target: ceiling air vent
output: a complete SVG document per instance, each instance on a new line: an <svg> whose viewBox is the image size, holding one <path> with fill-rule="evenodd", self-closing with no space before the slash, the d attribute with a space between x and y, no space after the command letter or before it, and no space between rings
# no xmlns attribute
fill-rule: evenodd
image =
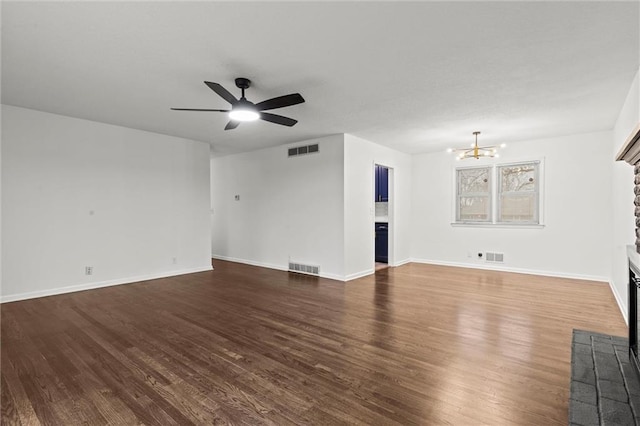
<svg viewBox="0 0 640 426"><path fill-rule="evenodd" d="M314 145L309 145L297 147L289 148L288 151L288 155L289 157L302 155L306 154L315 153L319 152L319 145L317 144L312 144Z"/></svg>

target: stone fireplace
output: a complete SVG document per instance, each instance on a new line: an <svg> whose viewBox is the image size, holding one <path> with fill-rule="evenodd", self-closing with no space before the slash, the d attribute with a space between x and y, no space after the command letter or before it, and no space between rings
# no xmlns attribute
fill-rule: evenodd
<svg viewBox="0 0 640 426"><path fill-rule="evenodd" d="M629 325L629 355L631 363L635 368L636 372L640 375L640 343L639 334L640 322L638 293L640 289L640 256L635 247L629 247L628 253L629 263L629 280L628 295L629 313L628 317Z"/></svg>
<svg viewBox="0 0 640 426"><path fill-rule="evenodd" d="M640 318L640 308L638 298L638 294L640 291L640 125L638 125L627 139L621 150L615 159L619 161L624 161L634 166L634 180L635 232L635 242L634 246L630 246L627 252L629 267L628 290L628 310L629 332L629 356L631 363L640 377L640 326L639 322Z"/></svg>

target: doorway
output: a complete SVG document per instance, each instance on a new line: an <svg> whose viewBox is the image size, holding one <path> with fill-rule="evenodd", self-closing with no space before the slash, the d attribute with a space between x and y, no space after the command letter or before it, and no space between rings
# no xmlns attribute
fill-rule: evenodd
<svg viewBox="0 0 640 426"><path fill-rule="evenodd" d="M392 264L392 259L390 247L392 239L390 238L392 210L392 195L393 169L381 164L374 164L374 247L374 267L375 271L387 268Z"/></svg>

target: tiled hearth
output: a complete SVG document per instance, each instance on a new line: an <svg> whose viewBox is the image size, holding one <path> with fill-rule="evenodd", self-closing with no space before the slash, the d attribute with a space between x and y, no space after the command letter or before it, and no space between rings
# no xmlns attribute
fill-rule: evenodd
<svg viewBox="0 0 640 426"><path fill-rule="evenodd" d="M571 426L612 425L623 426L621 425L640 426L640 379L630 364L627 338L607 335L586 331L574 330L572 349L572 364L571 395L569 411L569 422Z"/></svg>

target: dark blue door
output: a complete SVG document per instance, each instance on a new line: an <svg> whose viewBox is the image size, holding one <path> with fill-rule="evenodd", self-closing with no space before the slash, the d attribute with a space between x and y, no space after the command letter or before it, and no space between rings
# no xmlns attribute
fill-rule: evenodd
<svg viewBox="0 0 640 426"><path fill-rule="evenodd" d="M388 202L389 197L388 196L388 169L384 167L380 167L379 182L379 189L380 201L384 202Z"/></svg>
<svg viewBox="0 0 640 426"><path fill-rule="evenodd" d="M375 189L374 201L377 202L380 200L380 166L376 165L375 164L375 169L374 173L375 179L374 189Z"/></svg>
<svg viewBox="0 0 640 426"><path fill-rule="evenodd" d="M375 202L388 202L389 197L388 196L388 169L379 165L375 165Z"/></svg>
<svg viewBox="0 0 640 426"><path fill-rule="evenodd" d="M388 263L388 224L386 223L376 222L375 227L375 261L377 262Z"/></svg>

